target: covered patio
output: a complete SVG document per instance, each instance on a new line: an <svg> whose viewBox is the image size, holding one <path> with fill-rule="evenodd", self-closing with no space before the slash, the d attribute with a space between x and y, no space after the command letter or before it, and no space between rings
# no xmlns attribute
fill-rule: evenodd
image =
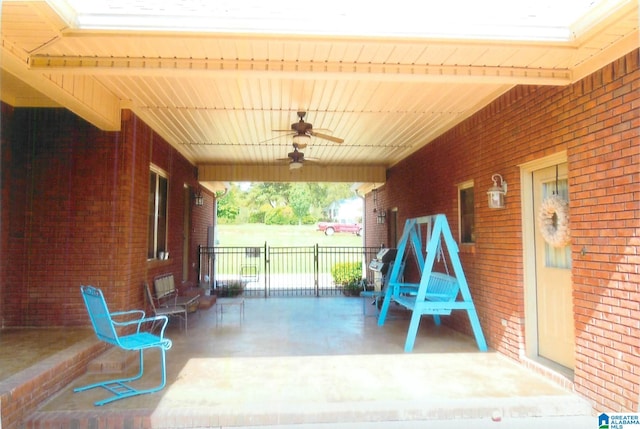
<svg viewBox="0 0 640 429"><path fill-rule="evenodd" d="M328 32L327 20L315 14L311 20L286 2L262 2L248 13L259 18L238 29L226 24L244 22L239 4L230 9L218 2L100 2L104 7L82 0L2 1L0 96L1 221L0 244L0 336L28 340L28 336L4 334L46 329L31 355L10 341L0 347L9 351L9 378L0 378L1 428L53 426L218 426L312 422L403 422L463 415L496 425L487 416L540 415L573 408L558 399L574 397L520 389L532 369L589 401L587 414L637 411L640 388L640 286L637 254L640 183L638 151L640 60L637 0L504 2L433 5L395 4L376 20L364 19L374 31L396 24L394 34L356 32L348 23ZM202 286L197 267L199 246L216 244L218 204L232 182L343 182L354 184L364 202L364 246L394 248L405 219L445 213L461 249L460 256L490 352L479 354L469 339L451 343L452 331L421 326L414 354L402 353L407 321L402 317L380 329L372 317L364 319L359 302L318 299L288 301L250 300L242 325L234 322L232 313L216 326L212 310L194 318L188 336L174 329L175 347L168 352L170 385L159 394L98 409L92 406L94 392L73 396L70 389L85 382L87 368L116 369L123 359L94 361L106 349L89 335L63 349L51 350L54 331L67 339L90 323L77 288L83 283L101 287L113 311L145 307L142 284L170 274L184 290ZM340 2L320 10L349 19L366 17L377 8ZM561 242L548 235L547 203L557 202ZM435 26L466 18L483 26L462 26L463 34L433 32ZM138 17L169 26L112 27ZM492 32L497 28L541 31L512 38ZM454 315L444 324L464 335L466 319ZM496 187L505 204L487 204L487 190ZM411 34L408 19L429 32ZM513 12L496 21L495 9ZM206 26L189 26L192 17Z"/></svg>
<svg viewBox="0 0 640 429"><path fill-rule="evenodd" d="M473 339L443 326L438 327L423 317L413 353L403 353L403 347L409 320L408 313L393 307L387 324L378 327L375 306L358 298L251 298L246 300L244 318L235 306L225 307L223 318L215 307L191 317L187 335L176 322L169 325L167 336L173 340L173 348L167 352L168 386L158 393L119 401L97 408L92 404L108 394L101 389L74 394L72 388L107 377L111 374L88 373L75 380L35 412L25 418L25 427L126 427L130 428L287 426L294 427L424 427L426 421L444 427L523 427L542 427L550 423L573 427L584 427L595 422L589 402L570 391L570 383L564 386L491 350L485 353L479 352ZM76 344L50 355L48 360L72 359L96 342L79 329ZM89 368L106 370L120 367L127 358L111 349L93 361ZM148 353L144 380L156 384L158 373L158 354ZM9 384L32 370L31 366L0 382L0 386ZM13 346L7 336L0 336L1 349ZM45 354L52 346L34 339L34 347L43 344ZM137 367L135 357L127 370L133 372ZM26 335L12 337L24 342Z"/></svg>

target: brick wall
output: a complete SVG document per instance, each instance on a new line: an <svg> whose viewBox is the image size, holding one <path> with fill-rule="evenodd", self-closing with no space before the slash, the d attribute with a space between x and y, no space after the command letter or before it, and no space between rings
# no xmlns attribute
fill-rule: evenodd
<svg viewBox="0 0 640 429"><path fill-rule="evenodd" d="M12 241L11 240L12 222L8 215L8 207L11 205L19 205L19 202L9 203L11 196L10 189L14 186L25 186L16 184L13 178L11 169L3 166L13 158L10 141L10 133L13 114L13 110L7 105L0 103L0 146L0 162L5 162L0 165L0 180L2 184L0 188L0 250L4 248L7 253L15 253L15 249L11 248ZM10 276L22 270L14 268L13 272L9 270L8 260L0 253L0 310L4 309L6 304L5 295L3 292L4 284L17 281ZM4 311L0 311L0 329L4 326ZM18 235L20 232L16 230L15 234Z"/></svg>
<svg viewBox="0 0 640 429"><path fill-rule="evenodd" d="M2 422L5 428L25 428L25 418L35 411L39 405L52 397L73 380L84 374L91 360L108 348L106 343L88 340L73 345L64 351L45 358L39 365L35 365L22 371L6 380L0 381L0 398ZM65 427L62 423L60 427Z"/></svg>
<svg viewBox="0 0 640 429"><path fill-rule="evenodd" d="M80 284L92 284L102 288L112 310L143 306L142 282L162 273L173 272L177 280L182 280L183 229L185 185L194 188L197 182L192 165L130 112L124 112L122 130L118 132L102 132L64 109L12 109L3 104L2 143L3 202L2 207L2 258L3 282L0 288L2 322L4 326L86 325L88 319L79 292ZM148 179L151 159L170 174L168 249L172 258L166 261L146 261ZM195 266L198 254L194 251L190 256L189 266ZM206 229L207 225L191 222L194 230ZM200 209L212 211L212 198ZM190 270L189 278L195 281L195 270ZM189 243L192 248L200 243Z"/></svg>
<svg viewBox="0 0 640 429"><path fill-rule="evenodd" d="M576 321L576 388L583 394L597 399L602 410L637 410L640 379L640 261L638 254L640 238L640 74L638 50L573 86L576 100L565 107L574 120L567 126L579 137L568 142L571 196L574 301Z"/></svg>
<svg viewBox="0 0 640 429"><path fill-rule="evenodd" d="M637 49L581 81L565 87L516 87L388 172L388 180L377 196L386 208L397 207L401 229L406 218L436 213L445 213L457 238L457 184L474 179L476 242L473 246L461 245L461 258L488 343L493 348L518 361L523 356L525 343L524 314L522 216L518 165L565 150L568 156L571 215L574 304L576 324L576 348L575 389L593 402L595 409L601 411L637 410L640 376L640 276L638 252L640 241L640 180L639 176L640 74ZM507 210L487 209L486 195L493 173L500 173L508 183ZM388 227L367 221L367 245L378 245ZM460 313L446 322L470 334L466 313ZM371 195L366 199L367 213L372 211ZM500 322L508 321L507 328Z"/></svg>
<svg viewBox="0 0 640 429"><path fill-rule="evenodd" d="M389 203L386 197L387 193L383 192L384 186L378 189L375 204L374 201L373 192L366 194L364 201L365 212L364 221L365 238L367 246L384 247L396 247L390 235L388 224L377 224L377 213L374 213L374 207L377 210L389 210ZM385 217L390 215L388 212Z"/></svg>
<svg viewBox="0 0 640 429"><path fill-rule="evenodd" d="M200 225L203 227L191 229L191 239L192 245L190 252L197 257L198 253L198 246L208 246L208 231L207 227L214 225L215 199L209 192L202 189L202 194L204 198L204 205L201 207L193 207L192 218L193 225ZM189 267L194 276L192 281L197 282L198 278L197 279L199 265L197 260L194 260L193 264Z"/></svg>

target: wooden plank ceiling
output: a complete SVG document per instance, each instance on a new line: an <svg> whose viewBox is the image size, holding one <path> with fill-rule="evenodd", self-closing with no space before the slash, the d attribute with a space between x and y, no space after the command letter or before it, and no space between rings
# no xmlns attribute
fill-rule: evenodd
<svg viewBox="0 0 640 429"><path fill-rule="evenodd" d="M2 6L2 69L1 82L2 100L15 107L60 106L69 109L104 130L119 130L121 109L130 109L199 168L202 182L234 181L309 180L383 182L384 171L465 119L516 85L568 85L638 47L638 1L602 1L572 24L568 40L509 41L489 38L346 36L327 34L277 34L269 32L84 29L71 19L73 11L55 9L45 1L3 1ZM297 111L308 112L304 119L319 133L345 140L342 144L314 136L304 151L306 159L315 158L316 167L289 172L287 154L292 151L292 124L298 120Z"/></svg>

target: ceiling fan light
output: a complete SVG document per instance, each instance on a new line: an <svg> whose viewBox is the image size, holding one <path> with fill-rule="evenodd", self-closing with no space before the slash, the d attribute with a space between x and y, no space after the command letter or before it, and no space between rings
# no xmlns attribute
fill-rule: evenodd
<svg viewBox="0 0 640 429"><path fill-rule="evenodd" d="M293 161L289 163L289 169L291 170L295 170L300 169L303 165L303 163L298 161Z"/></svg>
<svg viewBox="0 0 640 429"><path fill-rule="evenodd" d="M306 134L297 134L293 136L293 143L299 147L302 148L306 146L306 145L310 143L310 136Z"/></svg>

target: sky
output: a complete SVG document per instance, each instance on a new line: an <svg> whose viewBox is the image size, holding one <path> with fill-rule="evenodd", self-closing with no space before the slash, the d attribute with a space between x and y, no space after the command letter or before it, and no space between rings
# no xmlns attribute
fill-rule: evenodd
<svg viewBox="0 0 640 429"><path fill-rule="evenodd" d="M446 1L424 0L365 1L325 0L321 2L297 2L288 0L47 0L74 27L89 29L131 29L140 30L247 33L389 37L472 38L521 40L567 40L571 38L571 25L595 7L608 7L622 0L450 0Z"/></svg>

